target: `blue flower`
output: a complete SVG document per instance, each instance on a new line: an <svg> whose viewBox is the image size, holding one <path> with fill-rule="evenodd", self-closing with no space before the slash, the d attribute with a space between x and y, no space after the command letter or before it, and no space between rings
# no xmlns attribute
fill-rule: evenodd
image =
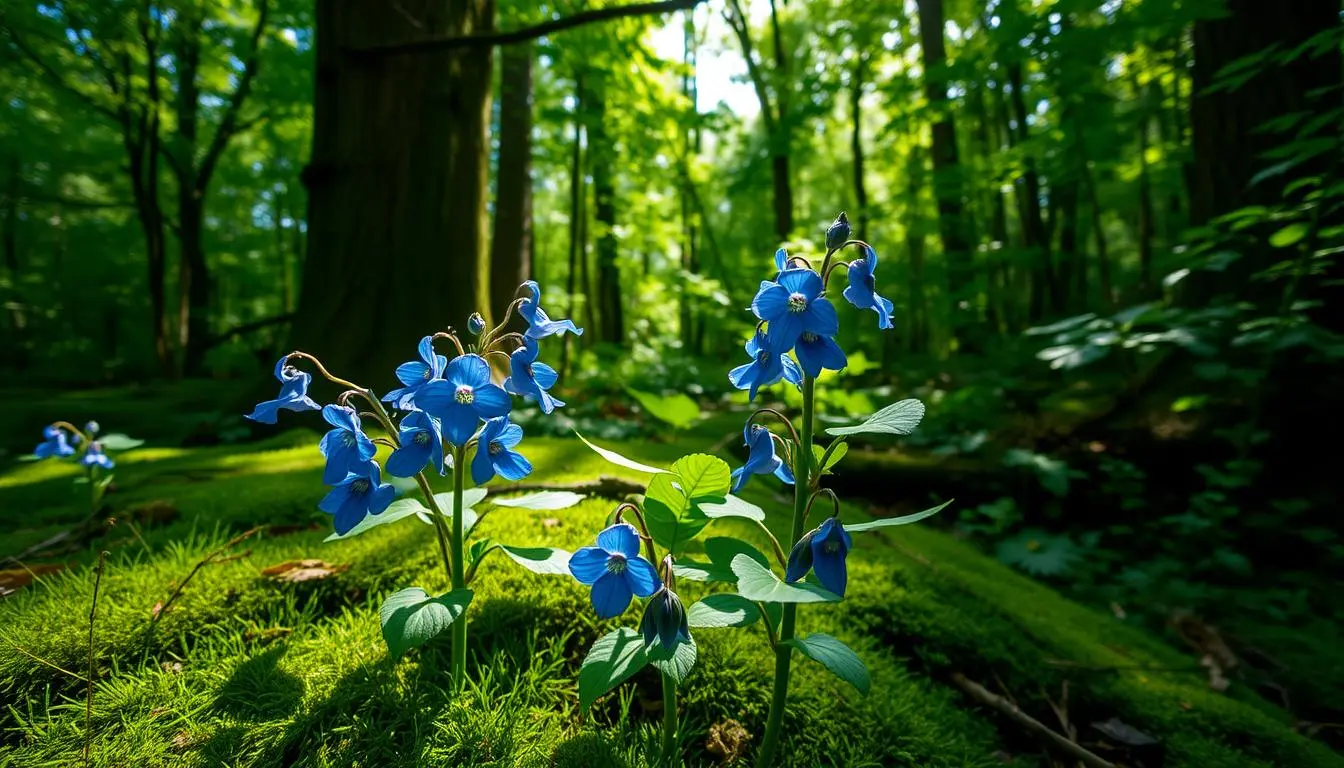
<svg viewBox="0 0 1344 768"><path fill-rule="evenodd" d="M449 443L459 446L465 445L475 432L480 420L506 416L512 407L509 395L500 387L492 383L490 367L483 358L475 354L457 356L448 364L443 380L431 381L422 388L416 398L419 407L439 419Z"/></svg>
<svg viewBox="0 0 1344 768"><path fill-rule="evenodd" d="M350 531L369 514L377 515L385 511L394 499L395 491L393 485L382 483L379 468L376 462L369 461L360 472L348 473L319 503L319 509L334 516L334 529L340 535Z"/></svg>
<svg viewBox="0 0 1344 768"><path fill-rule="evenodd" d="M537 362L540 347L534 339L525 338L523 346L513 351L510 357L510 377L504 381L505 391L537 401L544 413L549 414L557 407L561 407L566 404L551 395L546 391L556 383L558 375L554 369L545 363Z"/></svg>
<svg viewBox="0 0 1344 768"><path fill-rule="evenodd" d="M311 380L311 375L287 364L288 356L284 356L275 364L274 377L282 383L281 391L276 399L262 402L256 405L253 412L245 417L261 423L272 424L277 423L277 414L280 409L298 412L318 410L322 407L310 398L307 393Z"/></svg>
<svg viewBox="0 0 1344 768"><path fill-rule="evenodd" d="M768 335L773 351L778 354L792 348L804 331L823 336L834 336L839 330L838 314L830 301L821 295L824 288L822 279L814 270L804 268L782 270L776 282L763 281L751 306L756 316L768 323Z"/></svg>
<svg viewBox="0 0 1344 768"><path fill-rule="evenodd" d="M753 400L759 388L771 385L783 379L796 386L802 382L803 372L790 357L771 351L771 344L768 334L758 330L746 344L746 350L752 361L732 369L729 374L730 381L736 388L749 390L749 400Z"/></svg>
<svg viewBox="0 0 1344 768"><path fill-rule="evenodd" d="M877 265L877 255L871 247L864 245L860 247L864 256L851 262L848 268L848 286L843 292L843 296L857 309L872 309L879 315L879 329L889 329L893 327L891 315L894 311L894 303L876 293L874 275Z"/></svg>
<svg viewBox="0 0 1344 768"><path fill-rule="evenodd" d="M116 465L109 456L107 456L99 442L94 441L89 444L88 448L84 454L79 460L80 464L86 467L100 467L107 470L113 469Z"/></svg>
<svg viewBox="0 0 1344 768"><path fill-rule="evenodd" d="M396 368L396 376L404 386L389 392L381 399L385 402L391 402L398 410L408 410L416 408L414 397L428 382L441 378L447 363L447 357L434 353L432 336L424 336L418 346L420 360L403 363Z"/></svg>
<svg viewBox="0 0 1344 768"><path fill-rule="evenodd" d="M522 284L531 292L531 298L524 297L519 305L519 312L527 322L529 327L525 334L529 338L538 339L557 334L562 334L567 331L582 336L583 329L576 327L571 320L552 320L540 306L540 288L536 282L529 280Z"/></svg>
<svg viewBox="0 0 1344 768"><path fill-rule="evenodd" d="M572 555L569 564L570 571L580 583L592 586L591 600L599 618L612 618L625 612L634 594L644 598L655 594L662 586L653 564L639 555L640 537L634 526L627 523L617 523L600 532L597 537L597 546L581 548Z"/></svg>
<svg viewBox="0 0 1344 768"><path fill-rule="evenodd" d="M91 420L84 425L84 430L91 438L96 436L101 431L98 422Z"/></svg>
<svg viewBox="0 0 1344 768"><path fill-rule="evenodd" d="M748 423L744 429L744 444L748 446L749 454L744 466L733 470L732 475L733 480L732 493L738 493L753 474L773 474L785 483L792 484L796 481L788 465L775 452L774 440L771 431L762 426Z"/></svg>
<svg viewBox="0 0 1344 768"><path fill-rule="evenodd" d="M399 425L399 437L400 447L393 451L386 463L386 471L394 477L413 477L431 462L440 475L446 474L444 454L440 424L433 417L421 411L412 411L403 418Z"/></svg>
<svg viewBox="0 0 1344 768"><path fill-rule="evenodd" d="M817 377L823 369L839 371L847 365L847 356L832 337L819 335L805 331L799 338L794 350L801 368L808 376Z"/></svg>
<svg viewBox="0 0 1344 768"><path fill-rule="evenodd" d="M665 588L648 601L641 621L640 630L647 648L651 648L656 644L660 645L664 651L674 651L679 643L691 641L687 613L680 598L672 591Z"/></svg>
<svg viewBox="0 0 1344 768"><path fill-rule="evenodd" d="M76 450L69 444L67 434L63 429L53 426L44 427L43 433L45 440L35 448L34 454L37 458L42 459L53 457L67 457L73 455Z"/></svg>
<svg viewBox="0 0 1344 768"><path fill-rule="evenodd" d="M475 455L471 467L473 481L478 485L486 484L496 473L510 481L517 481L531 473L533 467L525 457L512 449L519 444L523 437L522 427L508 422L507 417L497 417L487 421L479 436Z"/></svg>
<svg viewBox="0 0 1344 768"><path fill-rule="evenodd" d="M329 431L320 441L319 449L327 461L322 481L328 485L340 483L351 473L364 472L376 453L376 446L362 431L359 416L351 407L328 405L321 410L324 419L335 428Z"/></svg>
<svg viewBox="0 0 1344 768"><path fill-rule="evenodd" d="M836 219L828 228L825 235L825 244L828 251L833 251L838 249L849 239L851 232L851 228L845 212L841 212Z"/></svg>
<svg viewBox="0 0 1344 768"><path fill-rule="evenodd" d="M479 336L486 328L486 324L482 315L478 311L469 316L467 323L468 331L474 336Z"/></svg>
<svg viewBox="0 0 1344 768"><path fill-rule="evenodd" d="M786 570L786 581L791 583L801 580L809 570L814 571L822 587L843 598L847 584L846 557L852 546L852 540L837 518L831 517L798 541L790 555Z"/></svg>

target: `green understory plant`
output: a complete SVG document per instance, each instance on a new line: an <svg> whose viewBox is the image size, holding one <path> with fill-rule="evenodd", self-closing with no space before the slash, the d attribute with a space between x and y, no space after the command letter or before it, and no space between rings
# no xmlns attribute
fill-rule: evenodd
<svg viewBox="0 0 1344 768"><path fill-rule="evenodd" d="M91 420L81 429L66 421L57 421L43 429L44 441L35 448L32 458L39 460L50 458L70 458L80 465L84 472L83 476L76 479L74 483L88 486L88 511L90 518L98 514L107 491L114 479L113 469L116 465L109 452L127 451L143 445L144 441L119 433L100 435L100 424Z"/></svg>

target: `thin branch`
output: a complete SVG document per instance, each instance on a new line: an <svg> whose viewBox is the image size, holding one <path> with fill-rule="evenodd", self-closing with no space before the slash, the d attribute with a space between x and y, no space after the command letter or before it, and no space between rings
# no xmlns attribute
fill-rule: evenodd
<svg viewBox="0 0 1344 768"><path fill-rule="evenodd" d="M18 49L55 85L60 89L75 96L99 113L115 120L118 116L114 110L100 103L90 94L76 87L71 83L65 80L56 70L23 41L18 34L10 30L10 38Z"/></svg>
<svg viewBox="0 0 1344 768"><path fill-rule="evenodd" d="M234 327L208 339L202 347L207 350L217 346L236 336L249 333L269 327L286 323L293 320L296 313L291 312L258 320Z"/></svg>
<svg viewBox="0 0 1344 768"><path fill-rule="evenodd" d="M1025 713L1015 704L985 688L981 685L967 678L961 672L953 672L952 681L962 690L978 702L999 712L1034 734L1045 739L1058 749L1091 768L1115 768L1114 764L1066 738Z"/></svg>
<svg viewBox="0 0 1344 768"><path fill-rule="evenodd" d="M349 54L359 56L383 56L508 45L530 41L565 30L601 21L645 15L652 15L692 9L705 0L663 0L659 2L648 2L589 10L558 18L533 26L520 29L424 40L348 50Z"/></svg>
<svg viewBox="0 0 1344 768"><path fill-rule="evenodd" d="M265 119L265 115L247 122L243 128L239 123L239 114L242 106L249 94L260 63L260 51L269 11L269 0L259 0L257 21L251 33L251 50L244 64L244 68L221 121L202 161L195 180L196 189L203 190L207 188L218 160L231 138L237 133Z"/></svg>
<svg viewBox="0 0 1344 768"><path fill-rule="evenodd" d="M756 58L747 19L738 0L728 0L728 8L724 12L724 17L738 38L747 67L749 76L761 106L761 113L766 129L767 134L773 136L774 132L775 117L764 75Z"/></svg>

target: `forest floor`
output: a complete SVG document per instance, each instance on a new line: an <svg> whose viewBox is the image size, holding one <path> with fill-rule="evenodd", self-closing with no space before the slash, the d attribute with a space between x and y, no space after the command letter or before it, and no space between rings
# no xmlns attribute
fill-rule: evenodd
<svg viewBox="0 0 1344 768"><path fill-rule="evenodd" d="M470 609L470 686L455 696L445 684L449 643L436 641L396 662L389 659L379 630L378 607L383 596L406 585L445 590L431 529L411 518L328 544L329 519L314 507L324 491L315 434L298 429L258 443L192 448L145 447L120 455L116 487L108 499L116 523L69 550L2 566L11 579L35 581L0 600L0 768L78 765L86 747L95 766L642 766L654 748L660 703L657 678L646 670L583 714L574 680L588 645L606 630L638 621L634 614L604 623L593 618L584 589L568 577L532 574L501 557L485 561ZM964 680L979 684L1058 733L1070 733L1091 751L1128 766L1344 767L1344 757L1295 731L1293 717L1240 685L1216 693L1199 661L1116 617L1078 605L928 524L862 537L850 558L850 595L838 606L804 607L801 627L834 634L856 649L872 671L873 692L864 698L814 664L796 660L782 753L790 766L1073 766L1018 723L967 696ZM758 629L696 629L699 659L681 691L683 753L691 766L747 760L765 722L771 656ZM1 556L14 554L83 524L68 463L15 464L0 475ZM588 543L616 501L593 496L572 509L548 512L493 508L481 523L481 533L516 544L576 548ZM573 439L538 439L524 446L538 471L530 480L560 484L611 476L642 483L645 477L608 464ZM641 461L662 466L709 443L687 438L685 444L645 442L609 446ZM767 510L771 527L781 534L788 502L762 481L743 495ZM266 526L200 569L151 631L154 613L203 559L255 526ZM323 577L292 582L263 573L270 565L318 558ZM96 552L109 551L91 631ZM94 669L90 715L85 682L91 651ZM846 519L863 519L869 510L851 506ZM688 603L705 593L698 583L689 589Z"/></svg>

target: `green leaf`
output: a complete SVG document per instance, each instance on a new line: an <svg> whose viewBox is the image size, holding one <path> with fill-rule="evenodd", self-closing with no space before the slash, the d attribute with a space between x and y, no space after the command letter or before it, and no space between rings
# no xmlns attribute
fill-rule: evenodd
<svg viewBox="0 0 1344 768"><path fill-rule="evenodd" d="M595 700L633 675L645 666L649 660L645 652L643 638L636 630L624 627L615 630L598 639L590 649L579 671L578 684L581 710L587 710Z"/></svg>
<svg viewBox="0 0 1344 768"><path fill-rule="evenodd" d="M646 651L649 660L653 665L669 675L676 684L680 685L694 666L697 656L697 649L693 639L688 642L679 642L675 648L670 652L657 645Z"/></svg>
<svg viewBox="0 0 1344 768"><path fill-rule="evenodd" d="M846 427L834 427L827 429L827 433L834 436L843 436L868 433L877 434L907 435L912 433L924 416L925 408L921 402L915 399L906 399L883 408L860 424Z"/></svg>
<svg viewBox="0 0 1344 768"><path fill-rule="evenodd" d="M673 566L675 576L679 579L701 582L714 582L733 583L737 580L735 576L726 566L683 559L679 559Z"/></svg>
<svg viewBox="0 0 1344 768"><path fill-rule="evenodd" d="M408 650L421 645L442 632L455 620L463 614L473 598L472 590L460 589L435 597L430 597L422 588L413 587L394 593L385 600L380 609L383 636L392 658L399 658Z"/></svg>
<svg viewBox="0 0 1344 768"><path fill-rule="evenodd" d="M797 649L806 656L819 663L842 680L849 683L866 696L871 687L870 675L862 660L844 643L833 636L821 633L813 633L805 637L782 641L783 644Z"/></svg>
<svg viewBox="0 0 1344 768"><path fill-rule="evenodd" d="M740 554L746 555L767 569L771 566L766 555L745 541L732 537L709 537L705 542L706 553L712 563L722 568L730 569L733 558Z"/></svg>
<svg viewBox="0 0 1344 768"><path fill-rule="evenodd" d="M423 519L427 520L429 511L418 498L403 498L394 501L381 513L377 515L367 515L355 527L343 534L333 533L325 538L324 543L352 538L379 526L395 522L413 515L424 515Z"/></svg>
<svg viewBox="0 0 1344 768"><path fill-rule="evenodd" d="M546 547L518 547L500 544L500 549L516 562L534 573L554 575L569 575L568 562L572 554L562 549Z"/></svg>
<svg viewBox="0 0 1344 768"><path fill-rule="evenodd" d="M718 458L703 454L693 454L675 461L671 472L657 475L649 482L644 499L645 518L654 541L675 556L681 553L685 545L707 525L710 519L699 504L725 502L731 482L731 471L727 463Z"/></svg>
<svg viewBox="0 0 1344 768"><path fill-rule="evenodd" d="M782 581L774 573L745 553L734 556L731 565L732 570L737 577L738 594L750 601L772 603L801 603L838 602L840 597L818 586L804 582L790 584Z"/></svg>
<svg viewBox="0 0 1344 768"><path fill-rule="evenodd" d="M644 473L663 473L667 471L654 467L648 466L627 458L613 451L601 448L592 443L575 430L575 434L591 449L609 462L625 468Z"/></svg>
<svg viewBox="0 0 1344 768"><path fill-rule="evenodd" d="M100 443L105 450L114 451L127 451L144 445L144 440L132 438L124 434L118 433L112 433L97 438L96 442Z"/></svg>
<svg viewBox="0 0 1344 768"><path fill-rule="evenodd" d="M878 519L863 523L845 525L844 530L850 533L858 533L877 529L911 524L923 520L936 514L952 503L954 498L935 507L919 512L898 517Z"/></svg>
<svg viewBox="0 0 1344 768"><path fill-rule="evenodd" d="M699 505L701 510L708 517L712 519L735 517L764 522L766 513L759 507L733 495L727 495L722 503L703 503Z"/></svg>
<svg viewBox="0 0 1344 768"><path fill-rule="evenodd" d="M827 459L824 466L820 466L823 457L827 448L816 444L812 445L813 461L814 465L819 466L820 470L823 474L831 474L828 470L838 464L848 452L849 447L847 442L839 441L835 448Z"/></svg>
<svg viewBox="0 0 1344 768"><path fill-rule="evenodd" d="M697 403L684 393L675 393L671 395L661 395L645 392L627 387L627 392L638 401L645 411L659 420L668 424L675 429L681 429L691 425L700 418L701 412Z"/></svg>
<svg viewBox="0 0 1344 768"><path fill-rule="evenodd" d="M719 593L710 595L691 605L687 615L690 627L711 628L744 627L749 626L759 619L760 613L755 603L739 595L731 593Z"/></svg>
<svg viewBox="0 0 1344 768"><path fill-rule="evenodd" d="M585 499L584 495L566 491L544 491L516 498L502 499L491 498L491 503L497 506L535 510L557 510L572 507Z"/></svg>
<svg viewBox="0 0 1344 768"><path fill-rule="evenodd" d="M1306 222L1295 222L1280 229L1269 237L1269 243L1273 246L1279 248L1285 248L1296 244L1308 235L1310 231L1310 225Z"/></svg>

